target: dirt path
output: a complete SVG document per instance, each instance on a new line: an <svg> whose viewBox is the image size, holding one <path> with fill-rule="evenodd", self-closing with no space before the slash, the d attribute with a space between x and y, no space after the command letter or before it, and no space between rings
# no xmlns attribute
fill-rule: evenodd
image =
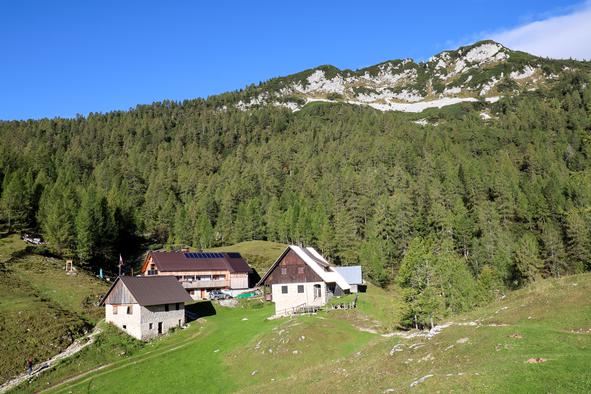
<svg viewBox="0 0 591 394"><path fill-rule="evenodd" d="M179 349L191 344L196 337L202 335L202 331L200 330L181 342L173 346L162 349L158 349L152 350L125 360L103 365L70 377L54 384L49 387L45 388L41 391L42 393L57 390L58 392L70 387L73 387L86 382L91 379L119 370L128 366L140 363L145 361Z"/></svg>
<svg viewBox="0 0 591 394"><path fill-rule="evenodd" d="M0 393L3 393L19 385L27 380L38 376L42 373L61 360L71 356L77 353L81 350L95 342L96 336L102 331L96 325L92 332L81 338L77 339L67 348L62 352L44 362L37 364L33 367L33 371L30 375L26 372L21 374L15 378L6 382L0 386Z"/></svg>

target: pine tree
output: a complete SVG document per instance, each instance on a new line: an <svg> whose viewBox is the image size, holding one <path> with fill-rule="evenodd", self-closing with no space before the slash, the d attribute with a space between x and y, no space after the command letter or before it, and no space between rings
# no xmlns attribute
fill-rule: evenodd
<svg viewBox="0 0 591 394"><path fill-rule="evenodd" d="M516 246L515 255L515 267L517 276L516 280L521 283L525 283L533 281L540 276L540 271L543 267L543 263L539 256L538 241L534 235L530 233L526 233L521 238Z"/></svg>

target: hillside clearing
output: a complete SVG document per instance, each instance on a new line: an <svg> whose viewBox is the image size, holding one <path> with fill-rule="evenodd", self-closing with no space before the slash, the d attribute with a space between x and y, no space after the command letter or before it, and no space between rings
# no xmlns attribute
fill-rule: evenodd
<svg viewBox="0 0 591 394"><path fill-rule="evenodd" d="M65 274L63 269L64 261L25 253L26 244L15 235L0 239L0 254L2 261L0 265L0 333L3 339L0 343L0 382L5 381L23 371L26 359L31 356L36 364L44 361L66 349L75 339L91 329L93 323L97 321L102 314L102 310L94 305L98 296L107 289L107 285L81 270L75 275L69 276Z"/></svg>
<svg viewBox="0 0 591 394"><path fill-rule="evenodd" d="M242 242L236 244L209 249L208 251L228 251L240 253L257 272L261 277L288 246L285 244L267 241L254 240Z"/></svg>
<svg viewBox="0 0 591 394"><path fill-rule="evenodd" d="M485 392L588 392L591 388L591 374L588 370L591 360L591 303L588 296L591 286L591 274L582 274L557 280L545 280L511 294L501 301L455 318L438 328L436 336L414 331L405 334L372 332L363 329L363 322L375 320L361 311L335 311L289 319L265 320L272 312L272 305L249 302L238 308L216 308L217 314L196 320L186 329L120 355L112 353L112 345L125 338L112 330L99 337L97 343L18 391L25 392L36 391L100 366L98 354L106 355L111 360L106 367L54 387L50 392L108 392L116 385L120 391L177 392L194 390L196 383L203 392L326 392L336 390L347 392L369 391L384 392L417 390L426 392L463 390ZM105 353L107 343L112 354Z"/></svg>

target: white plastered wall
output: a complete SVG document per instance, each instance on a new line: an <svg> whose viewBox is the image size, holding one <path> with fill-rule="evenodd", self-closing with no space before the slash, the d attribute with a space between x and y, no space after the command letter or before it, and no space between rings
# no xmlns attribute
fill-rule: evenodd
<svg viewBox="0 0 591 394"><path fill-rule="evenodd" d="M302 305L309 306L322 306L326 304L327 297L326 292L326 284L323 282L306 282L302 283L276 284L272 284L272 298L275 305L275 315L283 315L291 313L291 309ZM320 285L321 292L320 297L315 297L314 292L314 285ZM298 286L304 285L304 293L298 293ZM288 290L287 294L282 293L282 286L287 286Z"/></svg>

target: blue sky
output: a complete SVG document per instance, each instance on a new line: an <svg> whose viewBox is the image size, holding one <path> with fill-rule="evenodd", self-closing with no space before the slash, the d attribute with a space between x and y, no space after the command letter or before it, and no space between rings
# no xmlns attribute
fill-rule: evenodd
<svg viewBox="0 0 591 394"><path fill-rule="evenodd" d="M354 69L397 58L425 59L436 53L484 38L496 38L507 45L554 57L591 58L591 9L589 1L501 0L493 1L333 1L217 1L209 3L194 1L47 1L7 0L0 3L0 119L20 119L77 115L130 108L136 105L166 99L178 100L201 97L236 89L277 76L285 75L323 64Z"/></svg>

